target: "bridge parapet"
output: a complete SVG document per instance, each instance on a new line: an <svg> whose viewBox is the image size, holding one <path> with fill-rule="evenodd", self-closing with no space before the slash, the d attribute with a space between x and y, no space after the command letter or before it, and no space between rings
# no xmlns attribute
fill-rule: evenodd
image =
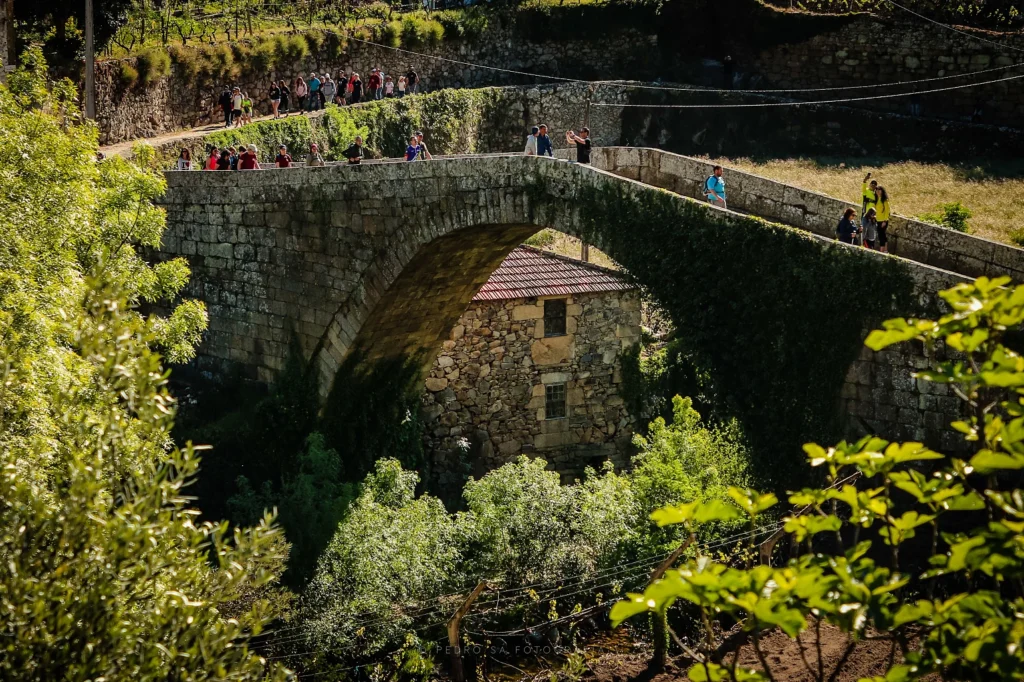
<svg viewBox="0 0 1024 682"><path fill-rule="evenodd" d="M962 233L894 214L888 229L890 252L901 257L970 277L987 276L1009 276L1016 282L1024 282L1024 249ZM794 187L750 173L727 167L727 189L730 208L802 229L832 239L839 219L848 207L860 211L860 206L819 193ZM701 199L700 192L713 167L707 160L684 156L652 148L604 147L593 150L592 160L596 167L689 197ZM560 150L563 156L568 156L570 150Z"/></svg>

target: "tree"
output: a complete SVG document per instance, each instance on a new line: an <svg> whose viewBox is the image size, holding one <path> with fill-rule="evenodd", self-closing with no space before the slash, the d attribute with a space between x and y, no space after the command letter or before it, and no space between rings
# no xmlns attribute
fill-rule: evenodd
<svg viewBox="0 0 1024 682"><path fill-rule="evenodd" d="M153 267L140 260L134 246L159 244L164 216L150 201L163 188L160 178L118 159L96 164L96 130L79 123L70 82L47 85L39 51L31 51L0 92L0 358L0 605L0 678L34 680L282 679L286 672L252 653L246 642L275 616L275 586L288 551L266 516L255 529L229 531L226 524L197 523L182 489L199 471L195 448L170 448L169 430L175 410L157 348L172 358L188 358L206 318L200 305L183 303L167 318L140 315L136 305L178 292L189 274L182 261Z"/></svg>
<svg viewBox="0 0 1024 682"><path fill-rule="evenodd" d="M125 316L142 320L138 305L170 300L184 287L190 273L184 258L149 266L139 255L138 247L158 247L164 230L164 213L151 202L165 189L162 177L117 157L96 164L96 128L79 124L73 85L67 80L46 86L46 64L37 48L24 53L21 67L0 90L0 241L0 333L11 355L0 359L8 384L0 394L0 448L16 448L30 455L18 460L23 476L46 479L66 460L67 426L56 407L58 397L73 391L97 371L95 366L69 347L65 325L87 296L86 273L94 272L103 286L113 286L126 301ZM155 343L174 363L190 359L206 323L206 308L197 301L180 302L167 317L150 315L147 321ZM103 465L111 476L122 476L161 453L166 443L139 440L137 446L119 451ZM145 164L153 151L140 146L140 163Z"/></svg>
<svg viewBox="0 0 1024 682"><path fill-rule="evenodd" d="M944 347L950 358L917 373L917 379L947 385L964 403L966 418L951 425L964 436L966 457L946 457L918 443L890 443L872 436L826 449L813 443L804 446L810 466L823 469L828 486L792 492L788 501L806 513L793 512L783 520L782 530L807 551L780 567L738 568L698 556L612 608L613 623L647 611L662 613L678 601L690 608L701 625L695 637L698 643L687 651L690 680L773 680L772 669L759 642L770 631L778 629L798 641L809 677L815 680L835 679L839 675L815 660L822 624L829 624L851 635L847 653L866 637L890 641L893 661L881 682L928 679L1006 680L1024 677L1024 653L1019 645L1024 632L1024 500L1018 471L1024 470L1024 359L1012 346L1024 320L1024 286L1009 287L1009 279L981 279L940 293L952 311L936 320L894 319L870 334L865 344L875 350L910 341ZM660 508L651 517L660 525L680 525L693 535L702 523L742 518L753 522L778 502L773 496L733 487L733 505L697 502ZM753 669L736 666L738 654L727 656L748 641L762 667ZM736 636L722 640L712 625L718 619L741 624Z"/></svg>
<svg viewBox="0 0 1024 682"><path fill-rule="evenodd" d="M53 37L48 40L48 51L64 60L74 60L84 45L84 37L74 34L69 35L67 30L71 19L78 31L84 31L85 21L84 2L73 2L66 0L39 0L35 2L15 2L15 17L17 21L32 27L41 35L45 36L51 28L54 32ZM97 49L104 47L120 27L127 23L134 0L94 0L94 33Z"/></svg>

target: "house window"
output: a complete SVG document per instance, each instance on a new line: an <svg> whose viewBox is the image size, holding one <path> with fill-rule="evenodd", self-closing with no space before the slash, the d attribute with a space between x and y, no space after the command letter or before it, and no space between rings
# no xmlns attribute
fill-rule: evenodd
<svg viewBox="0 0 1024 682"><path fill-rule="evenodd" d="M550 299L544 301L544 337L562 336L566 334L566 299Z"/></svg>
<svg viewBox="0 0 1024 682"><path fill-rule="evenodd" d="M545 387L545 419L565 418L566 414L566 386L563 382L562 384L547 384Z"/></svg>

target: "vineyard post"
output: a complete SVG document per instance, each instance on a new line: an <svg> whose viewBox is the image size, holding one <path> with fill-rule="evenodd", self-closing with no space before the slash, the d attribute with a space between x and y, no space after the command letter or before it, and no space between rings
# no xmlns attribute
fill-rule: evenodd
<svg viewBox="0 0 1024 682"><path fill-rule="evenodd" d="M447 627L451 661L451 670L453 682L464 682L464 674L460 638L460 626L462 618L466 615L474 602L487 585L486 581L481 581L457 610L448 622Z"/></svg>
<svg viewBox="0 0 1024 682"><path fill-rule="evenodd" d="M653 628L654 652L650 664L651 670L659 670L663 668L667 660L668 638L667 609L653 613ZM662 578L665 573L682 555L688 548L696 537L691 533L682 544L654 569L649 580L651 584Z"/></svg>

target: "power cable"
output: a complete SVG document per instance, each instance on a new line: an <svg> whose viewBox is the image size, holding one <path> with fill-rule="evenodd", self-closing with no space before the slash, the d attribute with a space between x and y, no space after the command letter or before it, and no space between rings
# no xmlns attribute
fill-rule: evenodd
<svg viewBox="0 0 1024 682"><path fill-rule="evenodd" d="M884 83L874 83L846 86L806 88L771 89L721 89L662 85L653 83L633 82L625 82L613 80L597 81L556 76L487 65L466 61L437 56L357 38L353 36L341 36L349 40L426 59L451 63L476 69L488 70L539 79L593 86L603 86L624 89L633 89L702 94L792 94L806 92L844 91L877 88L904 86L970 77L982 74L1024 67L1024 62L1008 65L1003 65L966 73Z"/></svg>
<svg viewBox="0 0 1024 682"><path fill-rule="evenodd" d="M591 106L627 108L685 109L720 109L807 106L825 104L839 104L851 102L887 99L942 92L995 84L1024 78L1023 74L982 82L907 92L868 96L822 100L749 103L727 104L645 104L627 103L593 102Z"/></svg>
<svg viewBox="0 0 1024 682"><path fill-rule="evenodd" d="M994 45L1001 48L1020 52L1024 52L1024 48L1020 48L1015 46L1002 43L972 34L943 23L914 11L899 4L891 0L885 0L890 4L905 12L950 31L955 32L977 41Z"/></svg>

